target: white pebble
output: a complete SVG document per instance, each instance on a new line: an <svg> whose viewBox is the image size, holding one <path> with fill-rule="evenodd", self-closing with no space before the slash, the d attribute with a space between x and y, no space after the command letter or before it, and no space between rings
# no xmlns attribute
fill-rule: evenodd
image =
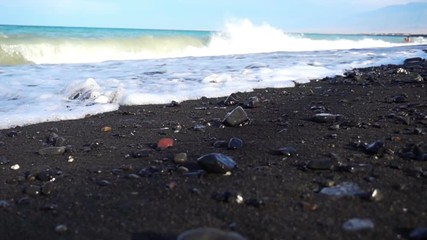
<svg viewBox="0 0 427 240"><path fill-rule="evenodd" d="M12 170L16 170L20 169L20 166L17 164L15 164L10 167Z"/></svg>

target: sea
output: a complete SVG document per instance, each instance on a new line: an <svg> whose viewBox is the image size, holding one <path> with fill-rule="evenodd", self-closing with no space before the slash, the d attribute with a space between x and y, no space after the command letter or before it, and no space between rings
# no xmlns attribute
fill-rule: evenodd
<svg viewBox="0 0 427 240"><path fill-rule="evenodd" d="M405 35L393 34L332 34L292 33L267 24L254 24L248 19L224 23L222 30L212 31L133 29L31 26L0 25L0 129L4 129L44 122L69 120L116 110L124 105L162 104L206 97L222 97L240 91L250 91L257 88L275 88L292 87L297 83L303 83L330 76L341 75L346 71L354 68L403 63L405 59L415 57L427 58L427 36L411 36L411 43L404 42Z"/></svg>

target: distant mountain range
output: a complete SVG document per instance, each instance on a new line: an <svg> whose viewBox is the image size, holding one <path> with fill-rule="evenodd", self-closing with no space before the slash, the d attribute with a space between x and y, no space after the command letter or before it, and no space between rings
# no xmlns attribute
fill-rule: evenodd
<svg viewBox="0 0 427 240"><path fill-rule="evenodd" d="M352 16L344 19L338 27L342 28L344 25L348 27L353 31L367 33L404 33L427 34L427 2L417 2L415 3L410 3L403 5L394 5Z"/></svg>

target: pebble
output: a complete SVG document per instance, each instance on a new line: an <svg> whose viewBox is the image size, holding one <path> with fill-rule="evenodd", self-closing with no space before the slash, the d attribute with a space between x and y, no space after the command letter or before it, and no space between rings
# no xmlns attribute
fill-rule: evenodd
<svg viewBox="0 0 427 240"><path fill-rule="evenodd" d="M355 231L370 230L374 228L374 224L372 220L371 219L353 218L343 223L342 228L347 231Z"/></svg>
<svg viewBox="0 0 427 240"><path fill-rule="evenodd" d="M6 157L2 156L0 156L0 165L2 165L6 164L10 162Z"/></svg>
<svg viewBox="0 0 427 240"><path fill-rule="evenodd" d="M337 114L323 113L318 113L313 116L312 119L314 122L323 123L330 123L338 121L341 116L342 115Z"/></svg>
<svg viewBox="0 0 427 240"><path fill-rule="evenodd" d="M255 108L261 106L261 104L260 99L256 96L252 97L251 97L246 100L243 105L246 108Z"/></svg>
<svg viewBox="0 0 427 240"><path fill-rule="evenodd" d="M181 164L187 162L188 159L187 154L188 153L178 153L174 155L174 162L178 164Z"/></svg>
<svg viewBox="0 0 427 240"><path fill-rule="evenodd" d="M62 233L64 233L68 231L68 227L67 226L63 224L58 224L60 225L56 225L55 228L55 232Z"/></svg>
<svg viewBox="0 0 427 240"><path fill-rule="evenodd" d="M410 239L423 240L427 239L427 227L421 227L413 230L409 233L409 237Z"/></svg>
<svg viewBox="0 0 427 240"><path fill-rule="evenodd" d="M240 204L244 203L244 200L242 195L241 194L229 191L228 191L221 193L217 193L212 196L213 199L220 202L231 203L235 203Z"/></svg>
<svg viewBox="0 0 427 240"><path fill-rule="evenodd" d="M337 197L351 196L355 196L364 193L360 187L356 184L352 182L344 182L342 183L332 187L326 187L322 189L321 189L320 193L325 195Z"/></svg>
<svg viewBox="0 0 427 240"><path fill-rule="evenodd" d="M42 171L38 173L37 172L36 179L37 179L44 182L48 182L51 181L49 182L55 181L55 174L52 170L48 169L43 171Z"/></svg>
<svg viewBox="0 0 427 240"><path fill-rule="evenodd" d="M8 208L10 205L10 203L5 200L0 200L0 208Z"/></svg>
<svg viewBox="0 0 427 240"><path fill-rule="evenodd" d="M40 194L41 192L41 187L37 185L32 185L34 184L30 185L26 187L25 186L24 192L29 195L31 196L35 196Z"/></svg>
<svg viewBox="0 0 427 240"><path fill-rule="evenodd" d="M370 201L377 202L383 200L384 196L382 192L380 190L376 189L374 189L374 190L360 194L358 195L362 198Z"/></svg>
<svg viewBox="0 0 427 240"><path fill-rule="evenodd" d="M112 127L108 126L103 126L105 127L102 127L101 131L104 132L111 132L112 131Z"/></svg>
<svg viewBox="0 0 427 240"><path fill-rule="evenodd" d="M227 106L233 106L238 104L239 102L236 97L235 94L232 94L228 96L224 101L224 105Z"/></svg>
<svg viewBox="0 0 427 240"><path fill-rule="evenodd" d="M232 149L233 150L242 148L244 144L243 142L244 141L239 138L234 137L232 138L228 141L227 147L228 149Z"/></svg>
<svg viewBox="0 0 427 240"><path fill-rule="evenodd" d="M249 119L247 114L244 109L240 106L238 106L230 112L227 113L222 121L224 125L232 127L236 127L245 125L249 123Z"/></svg>
<svg viewBox="0 0 427 240"><path fill-rule="evenodd" d="M322 160L312 160L308 162L307 167L308 168L314 170L332 170L334 166L334 161L331 159L326 159Z"/></svg>
<svg viewBox="0 0 427 240"><path fill-rule="evenodd" d="M49 147L41 149L38 152L39 155L44 156L63 155L66 149L65 145L60 147Z"/></svg>
<svg viewBox="0 0 427 240"><path fill-rule="evenodd" d="M294 147L286 146L287 147L283 147L278 149L274 151L273 152L277 155L283 155L287 157L292 157L297 155L297 151Z"/></svg>
<svg viewBox="0 0 427 240"><path fill-rule="evenodd" d="M10 167L12 170L16 170L20 169L20 166L17 164L15 164Z"/></svg>
<svg viewBox="0 0 427 240"><path fill-rule="evenodd" d="M234 160L228 156L225 155L220 153L212 153L204 155L197 159L198 164L206 171L209 173L217 173L224 174L228 172L231 172L236 166L236 164Z"/></svg>
<svg viewBox="0 0 427 240"><path fill-rule="evenodd" d="M180 234L177 238L177 240L247 240L243 236L238 233L234 232L226 232L218 229L212 228L198 228L194 229L188 230Z"/></svg>
<svg viewBox="0 0 427 240"><path fill-rule="evenodd" d="M112 184L110 181L106 180L100 180L96 181L97 185L102 186L108 186Z"/></svg>
<svg viewBox="0 0 427 240"><path fill-rule="evenodd" d="M132 153L132 157L134 158L138 158L147 157L149 156L150 150L146 149L142 149L144 150L140 150Z"/></svg>
<svg viewBox="0 0 427 240"><path fill-rule="evenodd" d="M367 145L365 149L365 152L369 154L377 154L383 149L385 144L384 143L382 140L378 140L374 142Z"/></svg>
<svg viewBox="0 0 427 240"><path fill-rule="evenodd" d="M157 148L161 149L165 149L171 147L173 147L175 143L174 139L170 138L162 138L158 141L157 146Z"/></svg>

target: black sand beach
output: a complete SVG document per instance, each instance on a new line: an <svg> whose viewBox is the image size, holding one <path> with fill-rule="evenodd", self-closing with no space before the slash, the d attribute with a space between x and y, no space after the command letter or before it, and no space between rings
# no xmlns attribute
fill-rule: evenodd
<svg viewBox="0 0 427 240"><path fill-rule="evenodd" d="M391 65L350 71L343 77L328 78L286 89L261 89L246 93L235 93L236 100L224 103L225 97L159 105L123 107L117 111L88 117L80 120L44 123L0 131L0 239L174 239L187 230L207 227L237 234L213 238L213 231L203 230L211 237L203 238L180 235L183 239L427 239L427 90L427 61L420 59L410 59L400 66ZM233 159L237 163L237 168L227 169L224 165L205 167L196 160L209 153L221 153ZM235 127L222 124L226 114L236 108L242 111ZM156 146L161 138L173 139L173 144L164 139L165 149ZM244 104L250 97L254 106ZM211 173L223 170L232 174ZM204 159L211 164L215 159Z"/></svg>

